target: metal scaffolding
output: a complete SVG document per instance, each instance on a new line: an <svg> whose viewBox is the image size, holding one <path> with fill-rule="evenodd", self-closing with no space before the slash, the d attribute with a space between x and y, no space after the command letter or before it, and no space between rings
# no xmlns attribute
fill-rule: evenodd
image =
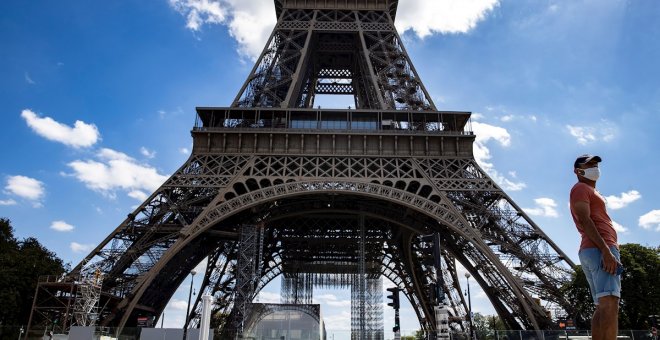
<svg viewBox="0 0 660 340"><path fill-rule="evenodd" d="M296 273L292 275L285 274L281 281L281 303L286 304L311 304L313 301L313 281L311 275L308 273Z"/></svg>
<svg viewBox="0 0 660 340"><path fill-rule="evenodd" d="M103 279L103 275L99 268L90 272L83 272L80 276L73 308L73 313L75 320L75 325L80 326L94 326L96 323L99 315L98 310L98 306L101 294L101 286Z"/></svg>
<svg viewBox="0 0 660 340"><path fill-rule="evenodd" d="M242 225L240 231L239 247L238 248L237 275L235 289L234 307L232 311L233 317L232 328L235 329L235 334L239 339L242 335L247 309L247 305L250 304L255 294L255 287L258 277L259 265L262 260L258 257L261 252L259 248L263 243L263 235L261 226L253 225Z"/></svg>

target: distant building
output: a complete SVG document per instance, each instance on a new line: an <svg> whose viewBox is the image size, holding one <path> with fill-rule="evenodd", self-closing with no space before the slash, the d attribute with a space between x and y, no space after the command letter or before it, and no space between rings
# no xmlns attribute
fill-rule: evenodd
<svg viewBox="0 0 660 340"><path fill-rule="evenodd" d="M325 327L321 316L319 304L270 304L254 303L248 305L248 309L246 321L243 334L245 339L266 340L326 340L326 335Z"/></svg>

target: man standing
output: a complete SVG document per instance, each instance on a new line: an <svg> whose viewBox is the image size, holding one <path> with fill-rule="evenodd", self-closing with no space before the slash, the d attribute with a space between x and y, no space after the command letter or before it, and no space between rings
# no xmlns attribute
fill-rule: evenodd
<svg viewBox="0 0 660 340"><path fill-rule="evenodd" d="M607 215L605 199L595 188L600 173L599 164L601 160L600 156L582 155L575 160L574 167L574 172L577 176L578 182L573 187L570 194L570 208L572 216L581 237L579 256L582 267L589 285L596 308L592 321L592 339L597 340L615 340L618 332L618 309L621 287L620 274L621 266L616 233L611 218Z"/></svg>

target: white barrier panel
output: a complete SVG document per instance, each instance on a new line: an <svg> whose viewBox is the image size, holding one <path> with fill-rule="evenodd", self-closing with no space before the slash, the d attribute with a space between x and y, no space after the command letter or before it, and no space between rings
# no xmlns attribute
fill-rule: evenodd
<svg viewBox="0 0 660 340"><path fill-rule="evenodd" d="M175 328L141 328L140 340L182 340L183 336L183 329L178 328L174 329Z"/></svg>

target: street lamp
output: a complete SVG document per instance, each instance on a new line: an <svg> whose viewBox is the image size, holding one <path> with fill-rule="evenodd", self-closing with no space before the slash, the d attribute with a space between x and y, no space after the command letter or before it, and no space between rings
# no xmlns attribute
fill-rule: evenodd
<svg viewBox="0 0 660 340"><path fill-rule="evenodd" d="M467 286L468 306L469 328L470 340L474 340L473 331L473 322L471 306L471 298L470 291L469 280L471 276L470 273L466 272L465 276L467 280Z"/></svg>
<svg viewBox="0 0 660 340"><path fill-rule="evenodd" d="M193 269L190 273L191 274L191 278L190 287L187 306L187 311L184 325L183 330L183 340L186 340L187 328L189 321L190 311L190 307L192 292L193 288L194 276L197 272Z"/></svg>

